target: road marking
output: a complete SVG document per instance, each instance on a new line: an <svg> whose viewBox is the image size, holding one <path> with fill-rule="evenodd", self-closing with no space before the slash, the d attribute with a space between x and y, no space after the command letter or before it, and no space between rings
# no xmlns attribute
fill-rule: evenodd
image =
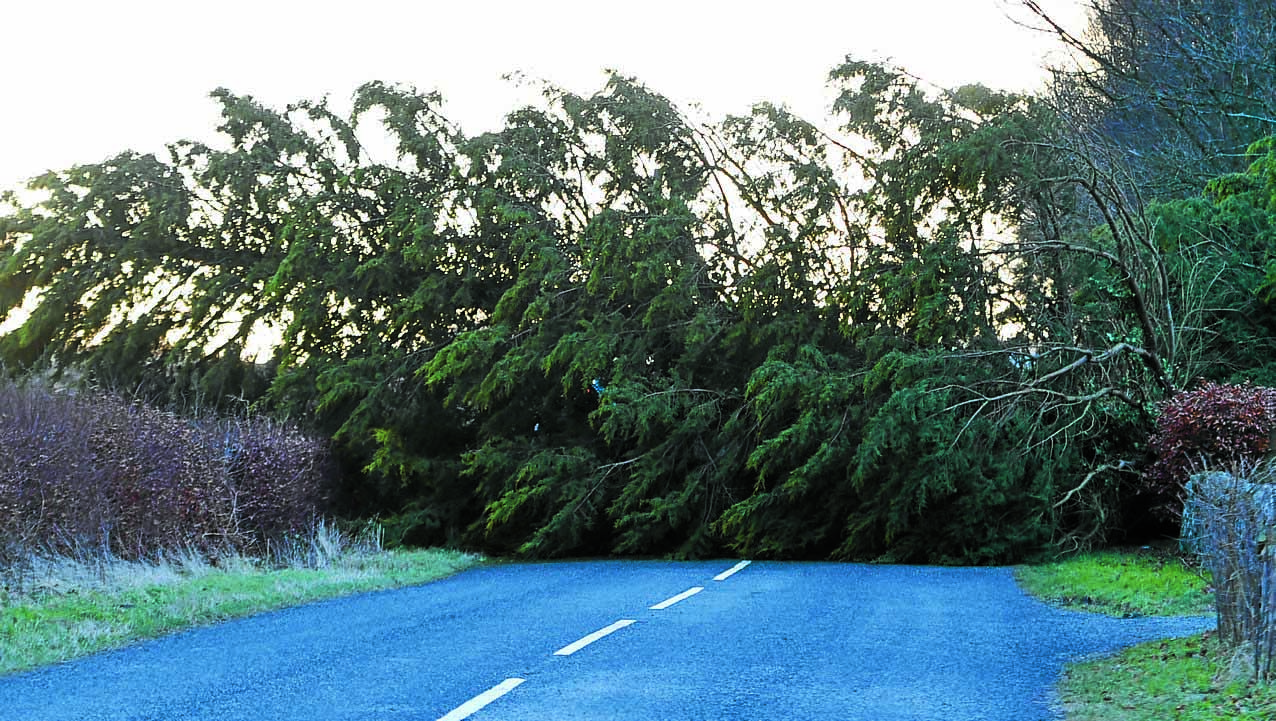
<svg viewBox="0 0 1276 721"><path fill-rule="evenodd" d="M437 721L460 721L467 718L514 689L526 680L522 678L509 678L501 683L476 696L442 717Z"/></svg>
<svg viewBox="0 0 1276 721"><path fill-rule="evenodd" d="M719 574L712 579L715 581L723 581L744 568L752 562L748 560L741 561L731 568Z"/></svg>
<svg viewBox="0 0 1276 721"><path fill-rule="evenodd" d="M685 591L655 605L649 607L649 610L663 610L704 590L703 587L693 587Z"/></svg>
<svg viewBox="0 0 1276 721"><path fill-rule="evenodd" d="M568 656L590 644L612 633L635 623L635 620L620 620L606 627L588 635L567 646L555 651L553 655L562 656Z"/></svg>

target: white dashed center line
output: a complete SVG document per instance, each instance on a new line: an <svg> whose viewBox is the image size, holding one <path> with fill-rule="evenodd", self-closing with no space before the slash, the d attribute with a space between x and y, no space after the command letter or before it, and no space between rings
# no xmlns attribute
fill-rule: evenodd
<svg viewBox="0 0 1276 721"><path fill-rule="evenodd" d="M667 608L704 590L704 588L696 586L689 589L681 593L667 599L659 603L649 607L649 610L662 610Z"/></svg>
<svg viewBox="0 0 1276 721"><path fill-rule="evenodd" d="M635 620L624 619L616 622L606 627L588 635L554 652L555 656L568 656L578 651L588 645L612 633L635 623Z"/></svg>
<svg viewBox="0 0 1276 721"><path fill-rule="evenodd" d="M748 560L741 561L731 568L721 573L714 577L713 581L723 581L744 568L752 562Z"/></svg>
<svg viewBox="0 0 1276 721"><path fill-rule="evenodd" d="M526 681L522 678L509 678L499 684L478 695L441 717L438 721L462 721L495 701ZM569 656L589 645L613 633L636 623L633 619L621 619L554 652L554 656ZM703 591L705 587L695 586L650 607L649 610L663 610ZM750 560L744 560L713 577L713 581L724 581L750 564Z"/></svg>
<svg viewBox="0 0 1276 721"><path fill-rule="evenodd" d="M439 719L438 721L462 721L512 690L524 682L524 678L510 678L466 702Z"/></svg>

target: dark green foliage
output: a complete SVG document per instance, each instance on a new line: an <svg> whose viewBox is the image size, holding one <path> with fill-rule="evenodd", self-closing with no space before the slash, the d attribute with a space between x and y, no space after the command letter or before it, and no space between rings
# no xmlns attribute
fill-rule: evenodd
<svg viewBox="0 0 1276 721"><path fill-rule="evenodd" d="M1020 133L1031 114L1023 100L974 88L940 96L923 93L902 74L850 62L835 74L847 131L873 140L867 155L826 144L824 132L766 104L714 128L691 125L666 100L622 76L590 98L549 90L544 107L515 111L502 132L462 138L434 111L439 99L377 84L362 87L348 121L309 103L278 113L220 90L230 150L176 144L171 163L131 156L43 178L52 199L4 220L6 310L39 290L37 311L0 349L11 364L44 360L169 394L236 395L311 421L333 436L351 478L340 497L348 511L389 513L391 536L410 542L456 542L535 555L614 552L695 555L732 549L749 554L863 557L889 553L909 531L928 522L875 500L904 488L901 504L921 508L928 497L968 491L943 478L922 478L931 466L887 472L863 459L915 449L860 446L904 400L863 389L868 360L892 349L965 349L991 341L1008 310L991 293L997 273L978 253L987 214L1009 210L1019 163L995 138ZM1010 558L1030 542L994 548L987 534L903 548L907 559L982 560ZM358 144L358 118L380 108L403 156L393 167L366 163ZM256 327L281 335L269 361L254 368L241 359ZM876 185L854 190L840 163ZM873 134L888 118L911 131Z"/></svg>
<svg viewBox="0 0 1276 721"><path fill-rule="evenodd" d="M220 90L227 149L178 142L167 161L130 154L37 179L48 199L0 219L0 317L27 303L35 312L0 342L0 359L17 369L44 363L171 401L240 404L301 420L331 438L346 478L335 498L344 512L384 517L393 542L458 544L536 556L604 553L828 557L945 562L1008 562L1055 542L1096 540L1114 525L1121 466L1104 465L1137 449L1159 391L1180 368L1138 348L1143 336L1170 347L1139 307L1131 275L1112 262L1125 236L1071 216L1057 179L1069 154L1037 144L1057 122L1043 103L977 86L931 92L900 71L849 60L832 73L839 138L773 105L707 127L686 120L670 102L630 78L616 76L587 98L549 87L539 105L515 111L500 131L467 138L438 114L439 98L377 83L360 88L348 119L312 102L277 111ZM1202 266L1230 288L1226 309L1197 309L1261 337L1264 318L1228 319L1254 281L1233 271L1254 264L1262 213L1229 209L1264 188L1256 171L1249 179L1218 180L1205 199L1158 207L1158 239L1188 284ZM225 446L236 483L259 487L275 456L245 439ZM1250 340L1195 344L1192 369L1226 356L1238 372L1254 367ZM1183 242L1203 224L1244 238L1242 255L1219 259ZM360 144L374 115L397 145L395 162L372 163ZM1100 251L1066 259L1059 249L1080 236ZM288 515L265 506L247 510L264 518ZM1019 224L1011 241L996 223Z"/></svg>
<svg viewBox="0 0 1276 721"><path fill-rule="evenodd" d="M720 526L738 552L751 556L827 556L843 539L847 508L853 508L858 500L849 482L850 466L863 428L862 396L853 366L845 357L827 356L816 346L803 345L790 360L777 353L756 369L748 381L745 414L733 420L733 425L745 432L750 448L744 465L757 482L748 497L733 505L721 519Z"/></svg>
<svg viewBox="0 0 1276 721"><path fill-rule="evenodd" d="M1043 443L1066 419L1050 420L1021 407L1000 415L981 413L964 389L983 370L970 361L956 361L935 353L929 356L893 354L880 361L864 380L865 394L876 401L851 468L851 482L863 498L849 520L849 535L840 552L860 558L870 551L898 561L930 559L946 562L1006 562L1046 546L1061 530L1075 531L1052 503L1069 473L1083 465L1076 447Z"/></svg>
<svg viewBox="0 0 1276 721"><path fill-rule="evenodd" d="M1276 238L1276 215L1272 211L1276 188L1271 169L1276 166L1276 148L1271 137L1253 144L1249 150L1251 164L1247 172L1222 175L1207 184L1201 197L1151 204L1149 214L1155 221L1156 241L1169 261L1173 277L1185 300L1179 312L1190 317L1177 343L1191 352L1191 375L1181 378L1184 386L1201 378L1216 381L1265 383L1267 379L1276 379L1276 309L1274 305L1272 248Z"/></svg>
<svg viewBox="0 0 1276 721"><path fill-rule="evenodd" d="M1272 251L1276 230L1273 200L1276 196L1276 139L1264 138L1249 147L1250 164L1246 172L1223 175L1209 182L1200 197L1152 204L1148 213L1156 220L1156 239L1188 301L1180 311L1192 318L1176 342L1189 351L1192 373L1184 381L1196 386L1193 390L1176 394L1165 402L1148 445L1155 458L1144 474L1144 489L1157 513L1176 519L1180 511L1182 490L1191 470L1205 464L1252 462L1267 449L1272 429L1270 389L1264 385L1276 382L1276 317L1272 303Z"/></svg>

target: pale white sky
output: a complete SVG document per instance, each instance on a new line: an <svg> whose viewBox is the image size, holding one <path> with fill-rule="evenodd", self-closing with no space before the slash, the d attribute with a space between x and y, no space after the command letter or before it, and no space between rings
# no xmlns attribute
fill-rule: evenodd
<svg viewBox="0 0 1276 721"><path fill-rule="evenodd" d="M375 0L0 0L0 99L0 190L47 169L98 161L125 149L159 153L166 143L182 138L211 139L217 122L216 107L207 94L220 85L273 105L328 96L342 108L358 85L375 78L442 92L449 116L471 134L499 127L504 114L531 98L501 78L514 70L586 94L601 86L603 68L616 68L681 104L699 102L711 117L745 112L754 101L783 102L807 118L820 120L828 104L824 79L848 53L867 59L890 59L937 85L950 86L977 81L1000 88L1027 88L1039 81L1040 56L1050 48L1043 36L1013 25L1006 12L1021 16L1016 0L650 0L611 3L604 0L448 0L444 2ZM1075 24L1077 0L1043 0L1042 4Z"/></svg>

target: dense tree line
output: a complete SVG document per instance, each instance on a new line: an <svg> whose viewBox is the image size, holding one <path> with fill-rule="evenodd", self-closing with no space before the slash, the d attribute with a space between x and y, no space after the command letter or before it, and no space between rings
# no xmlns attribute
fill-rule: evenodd
<svg viewBox="0 0 1276 721"><path fill-rule="evenodd" d="M897 69L849 59L829 75L837 96L829 130L769 104L717 123L694 123L661 95L622 75L589 97L547 87L542 103L511 113L503 130L469 138L439 114L439 97L373 82L360 88L348 116L315 102L275 110L221 89L223 147L177 142L166 159L129 153L35 179L46 199L0 218L0 316L26 304L31 316L0 340L0 357L11 370L47 364L174 402L245 402L309 423L332 436L348 470L343 503L349 513L382 514L401 541L458 543L537 555L616 553L701 555L729 549L751 555L977 562L1009 561L1048 547L1092 543L1128 523L1147 435L1161 400L1198 377L1266 379L1272 339L1267 273L1270 144L1199 167L1207 193L1160 192L1158 165L1129 163L1151 132L1117 123L1128 96L1125 51L1169 54L1142 35L1121 46L1103 21L1137 2L1101 4L1093 37L1071 39L1113 66L1093 62L1080 74L1061 68L1053 93L1033 98L976 87L935 90ZM397 143L394 163L373 163L360 141L375 123ZM258 337L277 339L264 363L250 363L244 350ZM1243 104L1216 107L1222 117L1265 112ZM1182 100L1204 114L1195 89Z"/></svg>

